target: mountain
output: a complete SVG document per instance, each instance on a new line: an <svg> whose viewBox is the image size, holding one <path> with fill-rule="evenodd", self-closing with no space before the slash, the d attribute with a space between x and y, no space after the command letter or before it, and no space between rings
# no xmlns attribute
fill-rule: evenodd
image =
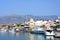
<svg viewBox="0 0 60 40"><path fill-rule="evenodd" d="M59 17L55 15L47 16L39 16L27 15L9 15L7 16L0 17L0 24L4 24L13 23L22 23L26 21L29 21L30 18L33 18L35 20L49 20L47 19L55 20Z"/></svg>

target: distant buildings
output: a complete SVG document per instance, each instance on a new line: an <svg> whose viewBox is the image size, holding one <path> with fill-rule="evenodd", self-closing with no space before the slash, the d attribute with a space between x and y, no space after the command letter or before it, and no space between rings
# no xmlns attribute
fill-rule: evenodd
<svg viewBox="0 0 60 40"><path fill-rule="evenodd" d="M59 16L57 20L43 20L45 21L41 20L37 20L36 22L33 18L30 18L30 21L26 22L24 22L30 26L27 26L31 28L38 27L45 26L43 27L47 28L51 26L56 26L57 24L56 25L56 21L57 23L60 22L60 18Z"/></svg>
<svg viewBox="0 0 60 40"><path fill-rule="evenodd" d="M30 28L39 27L43 26L41 25L50 26L50 24L48 25L47 23L49 22L41 20L34 21L33 18L30 18L29 25ZM50 21L50 20L49 19L49 21Z"/></svg>

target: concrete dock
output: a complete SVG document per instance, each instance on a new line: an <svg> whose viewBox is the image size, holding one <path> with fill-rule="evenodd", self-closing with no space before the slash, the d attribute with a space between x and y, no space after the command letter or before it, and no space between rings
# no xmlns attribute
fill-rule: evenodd
<svg viewBox="0 0 60 40"><path fill-rule="evenodd" d="M55 32L55 37L60 38L60 32Z"/></svg>

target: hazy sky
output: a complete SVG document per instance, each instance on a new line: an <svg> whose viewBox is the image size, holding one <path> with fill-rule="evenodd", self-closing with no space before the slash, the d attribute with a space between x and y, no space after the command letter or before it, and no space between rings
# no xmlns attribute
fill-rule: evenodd
<svg viewBox="0 0 60 40"><path fill-rule="evenodd" d="M0 16L3 16L11 14L24 15L38 15L36 16L43 15L60 15L60 0L0 0Z"/></svg>

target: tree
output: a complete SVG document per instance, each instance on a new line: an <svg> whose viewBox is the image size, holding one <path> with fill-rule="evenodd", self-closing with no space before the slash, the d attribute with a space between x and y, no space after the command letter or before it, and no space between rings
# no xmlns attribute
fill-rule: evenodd
<svg viewBox="0 0 60 40"><path fill-rule="evenodd" d="M16 24L18 28L19 26L20 28L21 24Z"/></svg>

